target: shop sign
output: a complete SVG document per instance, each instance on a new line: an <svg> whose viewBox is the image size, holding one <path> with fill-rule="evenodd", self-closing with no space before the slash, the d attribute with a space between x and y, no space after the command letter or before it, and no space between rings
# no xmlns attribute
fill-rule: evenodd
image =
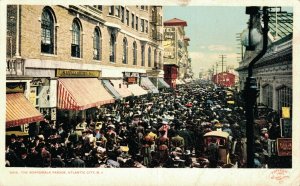
<svg viewBox="0 0 300 186"><path fill-rule="evenodd" d="M140 77L147 77L147 74L145 73L140 73Z"/></svg>
<svg viewBox="0 0 300 186"><path fill-rule="evenodd" d="M56 72L56 76L59 77L93 77L97 78L101 76L100 71L93 70L87 71L89 70L71 70L57 69Z"/></svg>
<svg viewBox="0 0 300 186"><path fill-rule="evenodd" d="M290 107L282 107L282 118L290 118Z"/></svg>
<svg viewBox="0 0 300 186"><path fill-rule="evenodd" d="M40 86L47 85L48 87L49 83L49 80L45 78L33 78L30 82L30 86Z"/></svg>
<svg viewBox="0 0 300 186"><path fill-rule="evenodd" d="M123 72L124 77L139 77L139 73L135 72Z"/></svg>
<svg viewBox="0 0 300 186"><path fill-rule="evenodd" d="M51 120L56 120L56 108L51 108Z"/></svg>
<svg viewBox="0 0 300 186"><path fill-rule="evenodd" d="M39 107L41 108L50 107L50 86L42 86L40 87L39 96Z"/></svg>
<svg viewBox="0 0 300 186"><path fill-rule="evenodd" d="M23 93L25 89L25 83L6 83L6 93Z"/></svg>
<svg viewBox="0 0 300 186"><path fill-rule="evenodd" d="M128 77L127 80L128 83L136 83L136 77Z"/></svg>
<svg viewBox="0 0 300 186"><path fill-rule="evenodd" d="M277 148L278 156L292 156L292 138L278 138L277 141Z"/></svg>
<svg viewBox="0 0 300 186"><path fill-rule="evenodd" d="M36 96L37 88L35 87L31 87L30 90L29 96L29 100L35 107L36 105Z"/></svg>
<svg viewBox="0 0 300 186"><path fill-rule="evenodd" d="M292 121L291 119L287 119L281 118L280 121L280 125L281 137L291 138L292 136Z"/></svg>

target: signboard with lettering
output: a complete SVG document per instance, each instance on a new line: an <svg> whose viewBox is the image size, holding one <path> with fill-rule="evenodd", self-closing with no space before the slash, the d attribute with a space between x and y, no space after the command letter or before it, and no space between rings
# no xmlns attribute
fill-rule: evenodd
<svg viewBox="0 0 300 186"><path fill-rule="evenodd" d="M136 82L136 77L127 77L127 82L131 84L137 83Z"/></svg>
<svg viewBox="0 0 300 186"><path fill-rule="evenodd" d="M39 107L41 108L45 108L50 107L50 86L41 86L39 92Z"/></svg>
<svg viewBox="0 0 300 186"><path fill-rule="evenodd" d="M25 82L23 83L18 83L12 82L14 83L6 83L6 93L23 93L25 89Z"/></svg>
<svg viewBox="0 0 300 186"><path fill-rule="evenodd" d="M31 87L30 89L29 100L35 107L37 103L36 102L36 97L37 87Z"/></svg>
<svg viewBox="0 0 300 186"><path fill-rule="evenodd" d="M71 70L57 69L56 72L56 76L59 77L93 77L97 78L101 76L100 71L92 70Z"/></svg>
<svg viewBox="0 0 300 186"><path fill-rule="evenodd" d="M164 51L164 58L174 59L175 57L175 28L165 28L164 31L164 39L163 43Z"/></svg>
<svg viewBox="0 0 300 186"><path fill-rule="evenodd" d="M281 137L291 138L292 136L292 120L290 119L281 118L280 121L280 125Z"/></svg>
<svg viewBox="0 0 300 186"><path fill-rule="evenodd" d="M282 118L290 118L290 107L282 107Z"/></svg>
<svg viewBox="0 0 300 186"><path fill-rule="evenodd" d="M278 156L292 156L292 138L278 138L277 141L277 148Z"/></svg>
<svg viewBox="0 0 300 186"><path fill-rule="evenodd" d="M268 155L270 156L278 154L277 153L276 144L276 140L274 140L268 139Z"/></svg>

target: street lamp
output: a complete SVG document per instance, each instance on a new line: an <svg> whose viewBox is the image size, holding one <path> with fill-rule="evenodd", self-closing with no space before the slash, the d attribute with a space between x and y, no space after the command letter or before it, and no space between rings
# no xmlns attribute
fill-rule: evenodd
<svg viewBox="0 0 300 186"><path fill-rule="evenodd" d="M269 19L268 14L267 7L263 7L263 23L262 34L263 44L262 49L258 55L251 60L248 67L248 76L245 83L245 90L244 95L246 111L246 126L247 148L247 168L254 168L254 107L258 91L257 90L257 86L255 77L253 77L253 68L255 63L265 54L267 50L268 40L268 25ZM246 46L246 50L255 50L256 46L259 42L255 42L254 36L256 32L259 33L257 29L253 29L253 20L254 16L258 15L260 8L258 7L246 7L246 14L250 15L249 27L248 46Z"/></svg>

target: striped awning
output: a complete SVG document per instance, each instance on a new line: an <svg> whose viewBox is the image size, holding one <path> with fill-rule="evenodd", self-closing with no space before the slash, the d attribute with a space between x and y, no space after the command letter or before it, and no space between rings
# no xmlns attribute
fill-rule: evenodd
<svg viewBox="0 0 300 186"><path fill-rule="evenodd" d="M110 80L102 80L103 84L113 96L117 99L122 99L122 97L115 89L109 81Z"/></svg>
<svg viewBox="0 0 300 186"><path fill-rule="evenodd" d="M115 89L123 98L126 97L127 97L132 95L131 91L126 87L128 86L123 84L123 80L110 80L110 81Z"/></svg>
<svg viewBox="0 0 300 186"><path fill-rule="evenodd" d="M150 91L150 92L155 93L159 93L158 89L155 87L148 77L142 77L141 80L141 86L144 87Z"/></svg>
<svg viewBox="0 0 300 186"><path fill-rule="evenodd" d="M7 128L12 127L23 125L23 124L36 122L44 120L43 115L31 104L29 100L27 100L23 93L15 93L11 94L6 94L6 126Z"/></svg>
<svg viewBox="0 0 300 186"><path fill-rule="evenodd" d="M83 110L94 107L100 106L105 104L114 103L114 99L103 86L100 81L96 78L62 78L58 80L58 102L57 106L59 109L74 110Z"/></svg>
<svg viewBox="0 0 300 186"><path fill-rule="evenodd" d="M132 92L134 96L139 96L147 94L148 92L137 84L130 84L128 87L128 89Z"/></svg>

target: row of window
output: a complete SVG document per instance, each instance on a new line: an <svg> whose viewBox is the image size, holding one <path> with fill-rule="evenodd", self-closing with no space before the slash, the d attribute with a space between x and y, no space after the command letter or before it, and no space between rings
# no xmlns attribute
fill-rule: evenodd
<svg viewBox="0 0 300 186"><path fill-rule="evenodd" d="M129 26L130 18L129 19L130 14L129 10L125 9L125 7L121 6L110 6L109 9L109 15L118 17L120 18L122 23L124 23L128 26ZM143 32L148 33L149 21L145 19L140 18L140 20L138 16L137 15L136 17L134 13L131 13L131 25L132 29L137 29L135 30ZM140 21L140 30L139 27L139 19Z"/></svg>
<svg viewBox="0 0 300 186"><path fill-rule="evenodd" d="M42 13L41 26L41 52L43 53L54 54L54 20L51 9L45 8ZM81 24L79 19L75 18L72 24L72 31L71 54L72 57L81 58L81 45L82 41L81 34ZM93 34L93 60L101 60L102 58L101 54L102 48L102 38L100 28L96 27ZM110 62L115 62L116 48L116 37L114 33L111 33L110 38ZM122 63L127 65L128 61L128 44L127 39L128 38L124 37L123 42L123 50ZM137 65L137 45L135 41L133 43L133 65ZM145 67L145 47L146 46L142 45L141 50L141 65ZM148 67L151 67L151 49L149 46L148 51ZM157 60L157 51L155 48L154 55L154 61L155 59L154 65L156 66L158 65ZM161 51L159 54L160 64L161 62Z"/></svg>
<svg viewBox="0 0 300 186"><path fill-rule="evenodd" d="M277 88L278 111L281 111L282 107L292 107L292 89L288 87L284 86L278 89ZM269 85L264 86L263 89L263 103L270 108L272 108L273 98L273 86L268 84Z"/></svg>

